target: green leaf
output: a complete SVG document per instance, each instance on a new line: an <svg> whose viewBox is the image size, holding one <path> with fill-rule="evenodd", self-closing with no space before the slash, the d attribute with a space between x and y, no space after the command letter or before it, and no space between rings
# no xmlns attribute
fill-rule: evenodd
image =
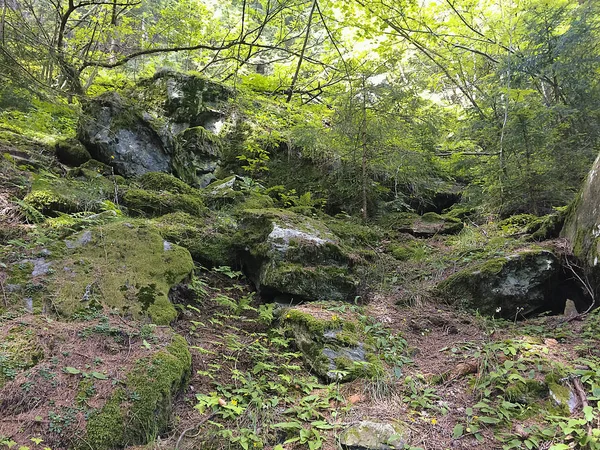
<svg viewBox="0 0 600 450"><path fill-rule="evenodd" d="M142 345L147 349L151 349L151 344L149 344L144 338Z"/></svg>
<svg viewBox="0 0 600 450"><path fill-rule="evenodd" d="M592 407L588 405L583 408L583 411L586 422L591 422L594 418L593 407Z"/></svg>
<svg viewBox="0 0 600 450"><path fill-rule="evenodd" d="M108 379L108 376L102 373L98 372L91 372L91 376L97 379L104 380Z"/></svg>
<svg viewBox="0 0 600 450"><path fill-rule="evenodd" d="M294 429L301 429L302 425L298 422L282 422L271 425L272 428L285 429L289 429L287 430Z"/></svg>
<svg viewBox="0 0 600 450"><path fill-rule="evenodd" d="M66 373L76 375L81 373L82 372L78 369L73 367L66 367L62 370Z"/></svg>
<svg viewBox="0 0 600 450"><path fill-rule="evenodd" d="M464 431L464 426L461 424L457 424L453 429L452 435L453 439L457 439L463 435Z"/></svg>
<svg viewBox="0 0 600 450"><path fill-rule="evenodd" d="M490 417L484 416L480 416L478 419L480 422L488 424L496 424L502 421L499 420L501 419Z"/></svg>

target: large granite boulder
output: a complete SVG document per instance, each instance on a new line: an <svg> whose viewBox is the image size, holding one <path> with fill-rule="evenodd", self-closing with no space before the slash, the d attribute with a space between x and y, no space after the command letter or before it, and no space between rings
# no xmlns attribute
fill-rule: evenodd
<svg viewBox="0 0 600 450"><path fill-rule="evenodd" d="M304 301L327 300L338 301L353 300L359 280L352 274L352 263L350 255L344 250L338 237L330 231L324 223L289 211L274 209L248 209L241 212L240 228L238 240L246 271L262 294L282 300Z"/></svg>
<svg viewBox="0 0 600 450"><path fill-rule="evenodd" d="M123 315L138 318L148 318L157 324L167 325L177 317L177 312L168 296L170 289L187 278L194 268L193 260L187 250L164 240L153 227L140 224L119 221L105 225L91 228L74 235L65 241L60 257L53 258L52 265L54 276L50 277L48 288L55 298L51 304L56 311L68 317L90 308L106 306Z"/></svg>
<svg viewBox="0 0 600 450"><path fill-rule="evenodd" d="M567 217L561 235L567 239L570 244L573 254L583 263L590 275L592 281L596 288L600 283L600 272L599 268L600 256L600 155L596 160L585 182L581 191L567 213Z"/></svg>
<svg viewBox="0 0 600 450"><path fill-rule="evenodd" d="M550 299L552 292L560 278L560 264L558 259L552 252L544 250L530 250L520 252L510 256L495 258L465 269L451 276L436 287L437 294L449 301L462 306L478 310L483 314L499 317L514 318L517 313L521 317L532 313L550 310Z"/></svg>
<svg viewBox="0 0 600 450"><path fill-rule="evenodd" d="M228 116L224 104L233 93L229 88L201 77L181 74L163 70L151 78L143 80L127 93L126 98L114 92L108 92L88 101L83 107L83 113L78 126L78 138L86 147L93 158L113 167L116 173L128 177L141 175L148 172L172 172L191 185L203 188L215 179L213 174L219 165L222 144L219 135Z"/></svg>

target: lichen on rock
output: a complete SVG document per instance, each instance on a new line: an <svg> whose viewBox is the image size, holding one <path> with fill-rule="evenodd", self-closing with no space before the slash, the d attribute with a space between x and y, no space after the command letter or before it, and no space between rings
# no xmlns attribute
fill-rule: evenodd
<svg viewBox="0 0 600 450"><path fill-rule="evenodd" d="M80 243L65 249L63 257L54 263L60 272L54 276L49 288L56 298L52 305L63 315L69 316L78 311L94 305L94 303L107 305L122 314L138 317L148 316L156 324L168 324L176 318L177 312L168 299L169 289L183 280L190 274L194 267L192 259L188 251L176 245L164 246L164 240L154 228L140 223L130 223L121 221L89 229L68 241ZM89 237L82 240L87 232Z"/></svg>
<svg viewBox="0 0 600 450"><path fill-rule="evenodd" d="M286 309L281 312L281 324L287 335L293 338L294 345L302 352L305 362L316 375L323 379L331 381L348 381L358 378L372 379L381 376L384 372L383 363L374 350L362 325L355 317L347 316L342 317L317 305L295 307Z"/></svg>
<svg viewBox="0 0 600 450"><path fill-rule="evenodd" d="M287 211L275 209L252 210L242 210L238 239L247 271L261 292L266 295L281 295L298 300L324 300L341 301L352 299L356 292L358 281L351 271L352 261L337 237L327 227L323 222Z"/></svg>

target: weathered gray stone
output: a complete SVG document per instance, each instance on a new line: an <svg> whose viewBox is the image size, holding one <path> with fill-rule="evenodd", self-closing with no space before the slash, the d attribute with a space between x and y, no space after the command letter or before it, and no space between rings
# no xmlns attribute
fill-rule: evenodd
<svg viewBox="0 0 600 450"><path fill-rule="evenodd" d="M233 93L229 88L201 77L181 74L168 71L161 71L151 78L142 81L129 92L126 99L114 92L105 93L84 105L83 114L78 127L78 137L94 158L113 167L116 173L128 177L138 176L148 172L172 172L191 185L203 188L215 179L214 173L219 166L221 154L221 141L218 136L227 118L227 113L221 110L222 105Z"/></svg>
<svg viewBox="0 0 600 450"><path fill-rule="evenodd" d="M148 172L169 172L170 166L171 154L173 150L169 137L161 137L155 126L143 117L142 113L116 93L110 92L89 101L83 108L83 114L78 127L78 138L86 147L94 159L114 167L116 173L128 177L138 176Z"/></svg>
<svg viewBox="0 0 600 450"><path fill-rule="evenodd" d="M438 295L466 307L479 310L483 314L514 318L517 313L524 316L544 307L548 294L552 287L560 270L560 265L558 259L552 252L544 250L528 250L506 257L496 258L463 270L449 277L436 288Z"/></svg>
<svg viewBox="0 0 600 450"><path fill-rule="evenodd" d="M381 450L402 449L407 442L404 436L405 431L404 427L398 424L374 422L372 421L363 421L359 423L351 426L343 431L339 438L339 442L342 448L346 450Z"/></svg>
<svg viewBox="0 0 600 450"><path fill-rule="evenodd" d="M244 211L241 226L242 242L246 242L246 248L248 255L246 266L249 274L261 292L267 296L284 295L296 301L306 300L310 301L319 300L345 301L354 298L358 282L352 274L350 257L343 249L337 237L322 222L286 211L273 209Z"/></svg>

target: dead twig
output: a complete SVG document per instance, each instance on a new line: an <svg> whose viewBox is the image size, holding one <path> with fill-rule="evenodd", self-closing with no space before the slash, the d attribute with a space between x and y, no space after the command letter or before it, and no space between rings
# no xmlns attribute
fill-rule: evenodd
<svg viewBox="0 0 600 450"><path fill-rule="evenodd" d="M200 426L206 422L207 421L213 418L216 414L217 413L213 412L198 423L191 427L185 429L180 435L177 441L175 446L175 450L179 450L181 442L187 433ZM192 437L194 437L198 436L201 432L197 432L199 433Z"/></svg>

